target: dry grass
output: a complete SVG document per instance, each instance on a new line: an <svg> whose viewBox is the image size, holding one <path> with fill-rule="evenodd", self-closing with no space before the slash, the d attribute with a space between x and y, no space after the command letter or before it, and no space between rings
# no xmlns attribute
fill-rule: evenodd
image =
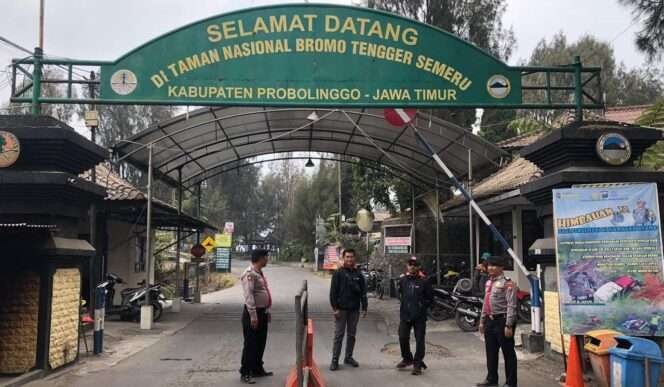
<svg viewBox="0 0 664 387"><path fill-rule="evenodd" d="M216 291L224 289L229 288L235 285L237 280L233 274L229 273L225 273L212 272L210 275L210 282L208 286L211 291Z"/></svg>

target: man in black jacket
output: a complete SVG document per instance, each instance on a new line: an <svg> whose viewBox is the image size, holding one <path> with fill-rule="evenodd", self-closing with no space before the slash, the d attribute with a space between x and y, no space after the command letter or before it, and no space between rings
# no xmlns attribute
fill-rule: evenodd
<svg viewBox="0 0 664 387"><path fill-rule="evenodd" d="M366 284L363 276L355 264L355 251L347 248L343 253L343 266L335 272L332 278L330 292L330 303L334 312L335 320L335 331L332 360L329 370L334 371L338 369L339 359L344 333L347 333L346 349L344 363L355 367L359 366L358 362L352 358L355 341L355 337L360 314L360 306L363 312L363 317L366 317L368 304Z"/></svg>
<svg viewBox="0 0 664 387"><path fill-rule="evenodd" d="M426 368L423 362L425 351L425 341L427 314L427 310L433 300L433 291L430 283L422 273L417 258L413 256L407 260L407 273L400 277L400 297L401 301L400 312L399 337L402 359L396 368L403 369L413 364L414 367L411 375L420 375L422 372L422 368ZM410 348L410 332L412 328L414 330L416 343L416 350L414 358Z"/></svg>

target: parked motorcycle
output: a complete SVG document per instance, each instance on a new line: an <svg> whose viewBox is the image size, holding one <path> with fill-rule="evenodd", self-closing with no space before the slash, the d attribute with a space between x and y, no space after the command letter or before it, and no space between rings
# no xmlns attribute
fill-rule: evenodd
<svg viewBox="0 0 664 387"><path fill-rule="evenodd" d="M455 318L457 324L462 331L469 332L475 331L478 329L483 305L483 299L472 293L472 284L471 280L467 278L463 278L457 282L452 295L452 299L456 301Z"/></svg>
<svg viewBox="0 0 664 387"><path fill-rule="evenodd" d="M531 323L531 302L530 293L526 291L517 291L517 316L519 320L525 323Z"/></svg>
<svg viewBox="0 0 664 387"><path fill-rule="evenodd" d="M456 302L453 298L452 291L442 288L433 288L433 301L428 311L428 316L435 321L442 321L450 318L455 315Z"/></svg>
<svg viewBox="0 0 664 387"><path fill-rule="evenodd" d="M105 307L105 312L106 316L119 315L121 320L126 321L138 321L140 318L140 311L141 307L145 302L145 280L137 284L141 287L135 288L126 288L121 291L121 304L114 304L115 289L115 285L125 283L120 277L112 273L108 273L105 281L97 285L97 288L102 288L106 290ZM150 293L150 301L153 307L153 321L157 321L161 318L166 299L162 293L160 284L149 285L148 289Z"/></svg>
<svg viewBox="0 0 664 387"><path fill-rule="evenodd" d="M367 285L367 292L373 292L376 298L383 299L384 295L383 277L383 273L381 270L371 269L368 268L368 264L360 265L360 270L364 277Z"/></svg>

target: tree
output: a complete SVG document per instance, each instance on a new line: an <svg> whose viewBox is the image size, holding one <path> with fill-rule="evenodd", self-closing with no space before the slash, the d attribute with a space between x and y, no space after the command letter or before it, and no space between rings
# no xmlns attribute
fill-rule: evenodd
<svg viewBox="0 0 664 387"><path fill-rule="evenodd" d="M639 50L647 54L650 60L655 60L660 58L664 52L664 1L660 0L619 0L619 3L632 8L634 17L637 20L645 16L644 26L636 35L636 44Z"/></svg>
<svg viewBox="0 0 664 387"><path fill-rule="evenodd" d="M503 28L502 20L506 7L506 0L370 0L366 5L402 15L442 29L461 38L469 41L500 59L504 61L508 60L516 46L516 40L512 29ZM476 120L475 109L434 109L433 114L443 119L454 122L464 127L470 127Z"/></svg>
<svg viewBox="0 0 664 387"><path fill-rule="evenodd" d="M649 168L656 170L661 170L664 166L664 141L658 141L644 152L641 157L640 163L642 167ZM656 103L642 114L636 122L640 125L655 127L664 129L664 99Z"/></svg>
<svg viewBox="0 0 664 387"><path fill-rule="evenodd" d="M575 56L580 56L584 66L598 66L602 68L601 79L601 90L597 88L593 89L591 85L586 86L586 90L597 96L604 94L606 106L613 106L651 103L662 94L664 86L658 71L652 68L628 69L621 63L616 63L613 50L609 42L601 41L590 35L586 35L575 42L569 43L564 33L560 32L549 41L542 39L534 49L528 62L532 66L549 66L573 63ZM522 111L518 113L518 117L526 117L550 126L563 111L543 109L537 110ZM552 85L573 85L573 74L551 74L551 81ZM552 98L554 102L565 103L573 103L573 95L568 91L552 91ZM530 91L524 94L526 99L544 101L544 93L540 91ZM532 84L545 85L544 74L540 74L527 81Z"/></svg>

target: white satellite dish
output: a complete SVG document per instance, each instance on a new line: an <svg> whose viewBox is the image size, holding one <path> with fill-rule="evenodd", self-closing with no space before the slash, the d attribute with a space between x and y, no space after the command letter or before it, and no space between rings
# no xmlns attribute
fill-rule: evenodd
<svg viewBox="0 0 664 387"><path fill-rule="evenodd" d="M373 214L369 211L365 209L360 209L357 213L355 219L359 229L364 232L370 232L373 227Z"/></svg>

